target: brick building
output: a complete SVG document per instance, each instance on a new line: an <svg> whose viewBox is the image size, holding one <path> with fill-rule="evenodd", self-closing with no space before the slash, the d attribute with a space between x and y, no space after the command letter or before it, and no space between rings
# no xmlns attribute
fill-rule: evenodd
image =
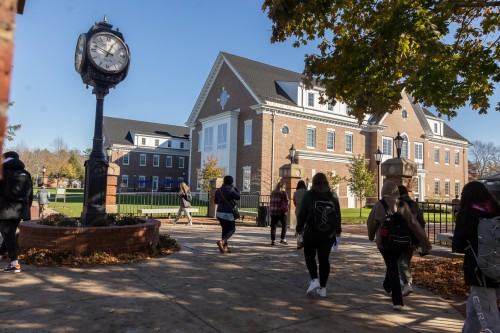
<svg viewBox="0 0 500 333"><path fill-rule="evenodd" d="M278 177L279 167L289 162L289 149L293 144L297 151L295 160L305 168L305 174L301 177L307 182L317 172L331 171L339 176L348 176L347 164L352 156L363 155L370 161L369 167L377 173L374 153L379 146L384 160L394 157L393 139L399 131L405 140L402 155L417 162L418 168L415 196L420 200L430 199L451 200L466 182L469 142L428 110L424 109L407 94L402 92L401 109L380 118L367 116L360 126L354 117L350 116L348 107L344 104L318 104L322 87L316 87L308 91L301 82L301 74L222 52L218 56L186 124L191 130L191 144L190 175L193 180L192 188L200 188L198 172L207 156L216 156L220 167L235 178L235 185L244 193L256 193L269 194L271 185ZM356 197L349 191L347 183L342 183L337 190L342 207L357 207Z"/></svg>
<svg viewBox="0 0 500 333"><path fill-rule="evenodd" d="M104 147L111 152L110 161L120 166L120 175L118 179L118 183L122 191L178 191L178 184L183 181L189 183L188 173L190 141L189 131L187 127L108 117L104 116L103 123Z"/></svg>

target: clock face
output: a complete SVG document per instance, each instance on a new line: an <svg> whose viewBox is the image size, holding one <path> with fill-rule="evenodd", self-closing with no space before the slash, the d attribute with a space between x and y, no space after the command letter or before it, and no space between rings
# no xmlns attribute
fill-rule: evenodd
<svg viewBox="0 0 500 333"><path fill-rule="evenodd" d="M75 52L75 64L74 62L75 70L79 73L81 73L85 59L86 36L85 34L81 34L78 39Z"/></svg>
<svg viewBox="0 0 500 333"><path fill-rule="evenodd" d="M118 37L113 34L105 32L94 34L90 39L88 45L88 53L89 59L95 67L106 73L117 73L125 69L129 61L129 54L128 49L124 42Z"/></svg>
<svg viewBox="0 0 500 333"><path fill-rule="evenodd" d="M282 129L282 133L285 135L287 135L289 132L289 128L285 125Z"/></svg>

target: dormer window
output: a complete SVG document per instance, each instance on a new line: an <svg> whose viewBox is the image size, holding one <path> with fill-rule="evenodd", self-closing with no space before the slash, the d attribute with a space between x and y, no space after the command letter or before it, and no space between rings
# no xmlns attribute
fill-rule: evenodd
<svg viewBox="0 0 500 333"><path fill-rule="evenodd" d="M167 143L167 147L170 148L172 147L172 141L169 140Z"/></svg>
<svg viewBox="0 0 500 333"><path fill-rule="evenodd" d="M314 107L314 93L310 92L309 94L308 92L308 106L310 107Z"/></svg>
<svg viewBox="0 0 500 333"><path fill-rule="evenodd" d="M438 123L434 123L433 130L434 133L437 134L439 133L438 128Z"/></svg>
<svg viewBox="0 0 500 333"><path fill-rule="evenodd" d="M142 145L146 145L146 138L141 138L141 143Z"/></svg>
<svg viewBox="0 0 500 333"><path fill-rule="evenodd" d="M184 142L180 142L180 149L184 149Z"/></svg>

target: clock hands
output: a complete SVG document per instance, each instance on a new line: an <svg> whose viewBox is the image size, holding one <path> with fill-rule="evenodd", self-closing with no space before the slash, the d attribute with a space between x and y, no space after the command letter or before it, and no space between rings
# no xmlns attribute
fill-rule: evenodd
<svg viewBox="0 0 500 333"><path fill-rule="evenodd" d="M112 48L113 48L116 43L113 45L112 46L109 50L110 51L108 51L101 47L96 43L94 41L94 46L99 49L105 52L106 52L106 58L109 55L113 56L114 55L110 52Z"/></svg>

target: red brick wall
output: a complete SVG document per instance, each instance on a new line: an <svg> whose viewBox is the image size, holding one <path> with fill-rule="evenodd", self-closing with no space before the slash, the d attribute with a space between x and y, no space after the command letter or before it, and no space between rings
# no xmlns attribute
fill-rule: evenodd
<svg viewBox="0 0 500 333"><path fill-rule="evenodd" d="M68 227L53 227L38 224L36 221L28 222L22 222L19 227L20 231L19 238L19 247L22 249L32 248L53 250L54 251L74 251L80 254L90 250L101 250L110 253L130 253L146 249L149 245L158 243L160 222L156 220L148 220L145 224L115 227L88 227L84 228Z"/></svg>

